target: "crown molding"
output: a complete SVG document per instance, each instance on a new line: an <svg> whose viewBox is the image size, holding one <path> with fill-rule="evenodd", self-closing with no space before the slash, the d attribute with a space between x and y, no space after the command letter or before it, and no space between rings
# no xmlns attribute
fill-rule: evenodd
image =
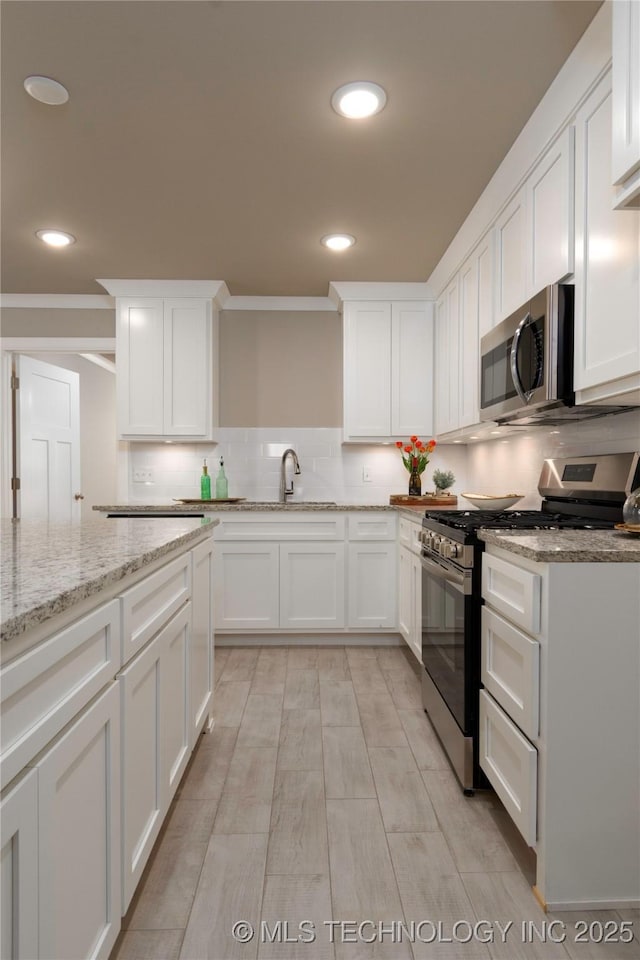
<svg viewBox="0 0 640 960"><path fill-rule="evenodd" d="M337 305L344 301L353 300L369 300L376 301L386 300L401 301L434 299L431 287L425 282L369 282L331 281L329 288L329 298Z"/></svg>
<svg viewBox="0 0 640 960"><path fill-rule="evenodd" d="M224 281L206 280L147 280L125 279L101 279L96 280L114 297L148 297L171 298L185 298L194 297L211 299L222 309L229 297L229 291Z"/></svg>
<svg viewBox="0 0 640 960"><path fill-rule="evenodd" d="M0 299L0 306L4 308L14 308L75 309L106 309L111 310L115 309L115 303L112 296L102 295L62 294L1 294Z"/></svg>

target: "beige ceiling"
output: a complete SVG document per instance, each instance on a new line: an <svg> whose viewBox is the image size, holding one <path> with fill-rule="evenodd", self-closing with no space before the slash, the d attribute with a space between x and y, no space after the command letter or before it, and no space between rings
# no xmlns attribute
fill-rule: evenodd
<svg viewBox="0 0 640 960"><path fill-rule="evenodd" d="M425 281L517 135L599 7L601 2L483 2L382 2L268 2L55 2L2 2L2 290L13 293L104 293L95 277L225 280L233 295L326 296L330 280ZM389 100L383 113L366 121L350 122L332 112L329 96L339 84L357 79L374 79L386 88ZM62 107L46 107L26 95L22 81L30 74L48 75L67 85L71 100ZM40 227L56 227L74 233L78 243L63 251L49 250L33 236ZM357 236L357 246L342 256L328 251L318 243L322 234L344 230Z"/></svg>

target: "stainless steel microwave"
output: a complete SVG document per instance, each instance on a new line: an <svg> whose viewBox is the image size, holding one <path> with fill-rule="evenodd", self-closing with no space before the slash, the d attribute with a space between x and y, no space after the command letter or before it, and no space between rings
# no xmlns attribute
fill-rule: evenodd
<svg viewBox="0 0 640 960"><path fill-rule="evenodd" d="M555 284L545 288L481 339L480 376L480 420L527 425L561 423L573 419L587 419L631 409L627 406L576 405L573 381L574 288L570 285Z"/></svg>

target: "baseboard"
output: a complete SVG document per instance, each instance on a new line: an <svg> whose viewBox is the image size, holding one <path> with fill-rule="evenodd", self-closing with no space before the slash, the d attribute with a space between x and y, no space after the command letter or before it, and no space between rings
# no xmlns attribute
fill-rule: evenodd
<svg viewBox="0 0 640 960"><path fill-rule="evenodd" d="M295 635L278 632L279 633L243 634L215 634L214 642L216 647L235 646L300 646L304 645L317 646L397 646L406 645L402 637L398 633L386 634L373 634L345 633L316 635L310 634Z"/></svg>

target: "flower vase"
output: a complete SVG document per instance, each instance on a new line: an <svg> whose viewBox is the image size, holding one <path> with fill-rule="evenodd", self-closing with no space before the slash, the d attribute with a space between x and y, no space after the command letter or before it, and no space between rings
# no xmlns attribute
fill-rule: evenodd
<svg viewBox="0 0 640 960"><path fill-rule="evenodd" d="M421 475L417 469L413 469L410 474L409 481L409 486L408 490L409 496L421 496Z"/></svg>

